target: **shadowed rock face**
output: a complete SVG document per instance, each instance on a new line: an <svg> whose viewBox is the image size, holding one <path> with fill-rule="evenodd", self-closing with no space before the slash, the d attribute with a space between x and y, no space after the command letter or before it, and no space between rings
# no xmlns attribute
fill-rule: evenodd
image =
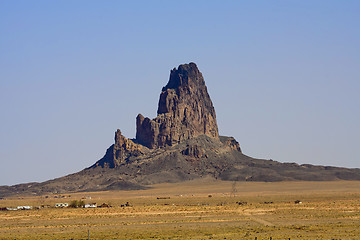
<svg viewBox="0 0 360 240"><path fill-rule="evenodd" d="M178 69L174 68L171 72L169 81L165 87L163 87L158 106L157 117L153 119L146 118L140 114L137 116L136 123L137 128L136 137L137 141L151 149L175 145L197 136L202 135L206 135L213 138L219 137L215 111L206 87L204 79L201 73L198 69L195 63L179 65Z"/></svg>

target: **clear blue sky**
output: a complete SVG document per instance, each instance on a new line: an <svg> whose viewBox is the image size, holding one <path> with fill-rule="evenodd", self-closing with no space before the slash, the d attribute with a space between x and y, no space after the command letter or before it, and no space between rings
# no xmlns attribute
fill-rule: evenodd
<svg viewBox="0 0 360 240"><path fill-rule="evenodd" d="M103 156L106 150L113 142L114 133L118 127L126 137L133 138L135 134L135 118L138 113L155 118L160 90L168 82L169 70L183 63L195 62L203 74L216 110L219 129L222 135L234 136L239 142L244 153L250 156L281 161L350 167L360 167L359 155L360 129L360 1L303 0L295 1L120 1L34 1L0 0L0 7L0 185L47 180L75 172L91 165Z"/></svg>

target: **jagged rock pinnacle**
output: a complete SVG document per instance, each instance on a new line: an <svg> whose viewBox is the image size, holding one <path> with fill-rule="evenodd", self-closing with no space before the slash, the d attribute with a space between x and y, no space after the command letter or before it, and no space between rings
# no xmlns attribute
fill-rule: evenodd
<svg viewBox="0 0 360 240"><path fill-rule="evenodd" d="M103 158L93 165L93 167L100 166L104 167L104 166L112 168L115 168L125 163L128 158L132 156L138 156L144 153L146 150L143 146L135 143L130 139L125 138L121 133L120 129L116 129L114 141L115 139L115 144L111 145L107 150L105 155Z"/></svg>
<svg viewBox="0 0 360 240"><path fill-rule="evenodd" d="M140 143L150 148L156 148L174 145L200 135L206 135L213 138L219 137L215 111L206 87L204 79L201 73L198 69L195 63L191 63L181 65L177 68L171 69L170 78L166 86L162 90L158 105L157 117L153 119L146 118L140 114L137 116L136 123L137 129L136 136L136 140Z"/></svg>

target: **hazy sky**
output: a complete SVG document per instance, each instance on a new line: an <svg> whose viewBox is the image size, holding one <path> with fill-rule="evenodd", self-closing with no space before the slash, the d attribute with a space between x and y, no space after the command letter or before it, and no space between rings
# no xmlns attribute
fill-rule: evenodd
<svg viewBox="0 0 360 240"><path fill-rule="evenodd" d="M114 141L114 133L118 127L128 139L135 137L135 119L138 112L154 119L161 88L168 82L170 69L184 63L195 62L203 74L216 111L220 135L235 136L244 153L253 157L292 162L359 168L360 108L360 1L303 0L269 1L164 1L34 1L0 0L0 185L47 180L75 172L91 165L103 156L106 150Z"/></svg>

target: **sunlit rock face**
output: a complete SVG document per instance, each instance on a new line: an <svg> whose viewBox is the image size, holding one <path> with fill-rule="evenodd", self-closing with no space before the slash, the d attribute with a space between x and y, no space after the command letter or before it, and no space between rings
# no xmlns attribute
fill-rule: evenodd
<svg viewBox="0 0 360 240"><path fill-rule="evenodd" d="M190 63L181 65L176 69L171 70L169 82L162 90L158 105L157 117L152 120L139 114L136 120L137 131L135 140L151 149L174 145L200 135L206 135L213 138L218 138L219 136L216 118L215 110L207 90L204 79L201 73L198 69L195 63Z"/></svg>

